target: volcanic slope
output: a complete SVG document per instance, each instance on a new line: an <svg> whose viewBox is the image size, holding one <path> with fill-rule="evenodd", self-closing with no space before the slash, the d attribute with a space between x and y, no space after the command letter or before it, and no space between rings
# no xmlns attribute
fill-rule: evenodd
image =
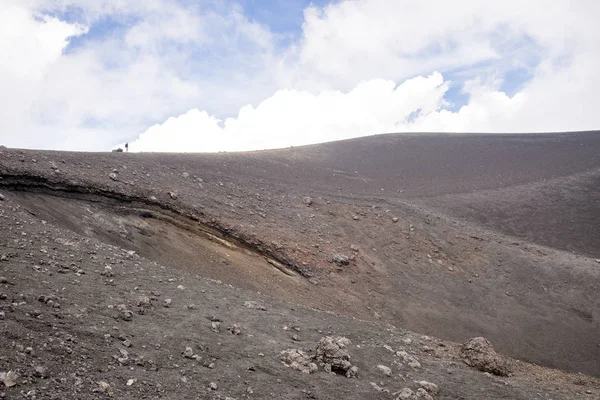
<svg viewBox="0 0 600 400"><path fill-rule="evenodd" d="M592 258L599 247L597 187L600 165L600 136L594 132L542 135L426 135L420 136L390 135L284 150L235 154L175 154L62 153L3 149L0 159L1 182L11 210L27 211L32 222L22 225L24 237L12 240L27 242L28 226L43 221L88 243L104 243L128 250L167 268L176 281L192 276L207 277L304 306L395 326L459 342L480 334L490 339L501 352L525 361L600 376L598 274L599 266ZM21 263L1 264L3 274L18 283ZM125 279L126 287L134 295L136 284ZM23 256L35 264L36 250ZM381 325L359 322L370 330ZM7 238L5 254L13 254Z"/></svg>

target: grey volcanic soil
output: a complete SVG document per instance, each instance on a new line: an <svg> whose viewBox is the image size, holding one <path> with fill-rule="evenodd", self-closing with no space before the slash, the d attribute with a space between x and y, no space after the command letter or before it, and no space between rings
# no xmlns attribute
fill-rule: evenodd
<svg viewBox="0 0 600 400"><path fill-rule="evenodd" d="M25 370L40 362L50 362L53 370L74 373L69 363L81 358L79 396L92 395L98 380L114 380L121 398L147 396L174 398L218 397L222 391L199 393L210 380L221 379L225 395L285 398L393 396L376 390L370 381L395 392L415 380L428 379L443 387L438 398L533 398L598 396L598 380L555 372L519 363L516 375L501 382L469 369L458 360L456 345L407 333L399 327L459 342L473 336L486 336L503 353L525 361L600 376L599 266L593 258L599 246L597 184L600 173L600 136L595 132L554 135L502 136L391 135L287 150L234 154L90 154L0 150L0 185L5 186L0 229L7 233L0 243L0 274L10 282L2 285L6 312L3 328L12 341L3 343L0 371L18 368ZM329 332L349 337L354 343L351 351L361 372L358 381L318 373L307 377L278 363L277 353L289 347L310 347ZM161 361L161 368L124 365L112 358L120 346L111 330L144 340L137 350ZM187 343L220 350L204 357L229 360L211 370L180 356ZM140 293L156 298L150 311L127 321L114 320L116 305L124 303L133 308ZM408 368L382 347L385 343L395 349L402 347L433 363L419 371ZM36 298L49 291L60 297L61 309L36 318ZM271 305L266 312L245 309L243 301L256 298L260 291ZM74 375L63 382L58 377L47 398L72 391ZM62 354L68 336L77 337L84 355ZM41 389L48 381L32 378L10 391L11 396L29 386ZM147 384L127 386L123 371L136 371ZM377 363L399 368L390 380L375 369ZM330 261L337 252L350 257L350 265L338 266ZM223 334L210 331L211 316L223 319ZM225 324L242 324L242 336L228 334ZM37 342L41 348L33 357L20 350ZM243 360L254 366L263 361L270 367L248 372ZM105 265L116 266L116 277L103 276ZM173 298L174 306L165 310L160 304L165 297ZM254 394L244 393L248 384L262 387ZM233 285L238 289L205 281L205 277ZM311 195L312 205L306 206L303 197ZM301 331L282 330L293 325ZM406 334L415 340L407 346Z"/></svg>

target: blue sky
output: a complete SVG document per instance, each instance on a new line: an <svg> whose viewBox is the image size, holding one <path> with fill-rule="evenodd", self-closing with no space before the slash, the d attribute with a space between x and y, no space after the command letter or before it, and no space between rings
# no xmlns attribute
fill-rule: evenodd
<svg viewBox="0 0 600 400"><path fill-rule="evenodd" d="M309 0L273 0L266 2L263 0L243 0L238 3L243 9L248 18L268 26L274 32L286 35L297 36L301 33L301 26L303 22L303 13L304 9L310 6L323 7L331 2L322 0L307 1Z"/></svg>
<svg viewBox="0 0 600 400"><path fill-rule="evenodd" d="M152 2L124 2L109 0L41 0L29 3L7 0L0 5L0 23L7 28L0 37L0 49L4 49L6 62L0 66L0 106L9 117L0 121L1 141L19 146L87 150L104 149L129 141L148 151L164 148L174 134L180 136L181 149L195 149L229 150L280 147L394 131L484 131L495 132L587 129L595 127L600 58L595 38L600 36L600 29L591 16L600 13L600 3L558 0L549 8L543 0L511 0L483 5L477 0L436 1L338 0L332 3L321 0L248 0L230 1L156 0Z"/></svg>

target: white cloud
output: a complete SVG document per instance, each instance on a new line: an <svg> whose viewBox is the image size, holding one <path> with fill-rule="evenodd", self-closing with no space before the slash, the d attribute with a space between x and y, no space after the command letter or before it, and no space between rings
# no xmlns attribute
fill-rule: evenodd
<svg viewBox="0 0 600 400"><path fill-rule="evenodd" d="M144 130L151 124L187 110L194 104L200 103L213 112L234 114L241 104L263 98L273 91L274 86L261 78L269 74L263 66L271 55L271 36L269 31L249 21L234 6L220 13L199 7L185 8L173 1L125 2L120 1L98 2L79 0L57 2L48 0L44 2L0 4L0 49L5 56L0 79L0 108L6 117L0 120L0 140L4 145L43 148L92 150L105 149ZM44 13L48 9L59 11L72 10L68 7L83 7L83 20L91 24L106 17L133 22L125 26L122 34L106 34L89 38L83 35L79 47L65 53L69 37L81 35L88 29L74 23L63 22Z"/></svg>
<svg viewBox="0 0 600 400"><path fill-rule="evenodd" d="M594 0L548 2L541 0L508 0L492 3L472 0L428 1L347 0L305 10L303 28L297 40L284 46L267 27L249 20L238 6L214 2L199 3L159 0L136 2L117 0L7 0L0 5L0 53L5 61L0 67L0 108L6 117L0 120L0 142L7 145L67 149L100 150L143 134L131 145L141 150L227 150L282 147L391 131L480 131L499 132L592 129L599 125L597 93L600 89L600 29L593 17L600 14L600 3ZM505 72L516 67L529 69L532 76L512 97L501 91ZM450 79L464 84L470 100L459 111L450 108L444 99ZM84 34L106 18L127 22L118 33L96 36ZM80 7L79 24L63 21L46 12L71 10ZM70 37L80 36L79 44L65 52Z"/></svg>
<svg viewBox="0 0 600 400"><path fill-rule="evenodd" d="M393 81L375 80L361 83L350 92L324 91L316 95L305 91L283 90L262 102L257 107L247 106L241 109L238 116L221 121L203 111L194 109L176 118L169 118L165 123L152 126L130 145L131 151L194 152L228 150L251 150L292 146L356 137L384 132L393 132L407 127L410 115L418 109L424 114L432 113L441 106L447 86L441 74L435 73L426 78L420 77L409 80L398 86Z"/></svg>
<svg viewBox="0 0 600 400"><path fill-rule="evenodd" d="M85 32L85 28L76 24L69 24L52 17L45 16L37 18L26 10L13 5L7 4L0 11L0 55L3 60L0 64L0 106L3 116L0 120L0 129L3 133L3 138L12 136L16 139L22 139L32 135L28 112L34 104L46 75L59 58L70 37L79 35ZM32 142L36 138L31 136Z"/></svg>

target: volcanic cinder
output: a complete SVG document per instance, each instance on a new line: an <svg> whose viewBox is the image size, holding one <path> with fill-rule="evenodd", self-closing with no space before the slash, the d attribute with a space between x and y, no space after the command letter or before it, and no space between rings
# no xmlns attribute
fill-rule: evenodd
<svg viewBox="0 0 600 400"><path fill-rule="evenodd" d="M493 135L394 134L288 149L243 153L195 154L85 153L0 149L0 342L0 398L11 398L255 398L373 398L498 399L600 399L600 132L553 134ZM466 346L476 360L465 359L465 342L476 336L475 347Z"/></svg>

